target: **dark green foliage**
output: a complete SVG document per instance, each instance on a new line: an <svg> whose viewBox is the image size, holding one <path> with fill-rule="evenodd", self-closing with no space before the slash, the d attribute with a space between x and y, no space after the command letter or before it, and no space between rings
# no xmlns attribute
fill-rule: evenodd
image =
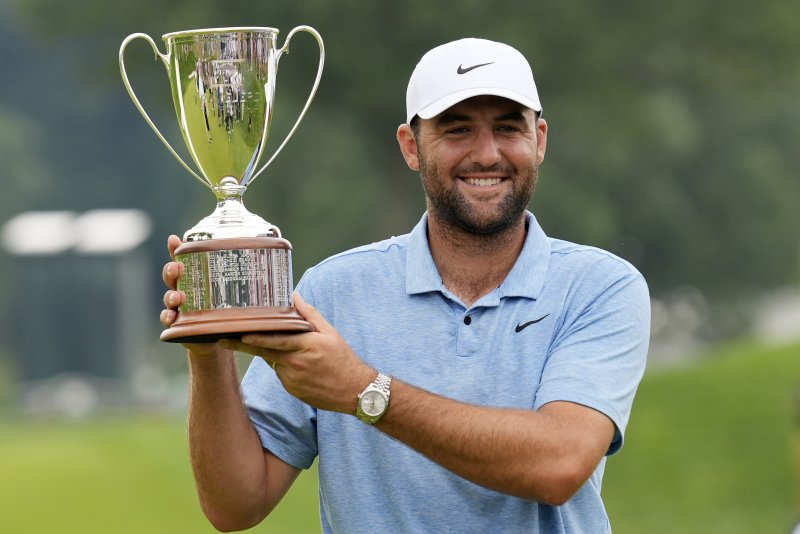
<svg viewBox="0 0 800 534"><path fill-rule="evenodd" d="M17 0L4 9L21 27L4 45L25 47L1 58L6 73L17 58L36 63L23 66L37 83L24 89L41 104L34 109L0 100L0 140L17 133L1 150L14 197L31 207L114 205L144 207L158 220L153 253L163 250L163 234L182 231L211 209L212 199L165 152L131 105L119 79L116 61L118 45L126 34L141 30L157 37L169 31L209 26L268 25L287 31L298 23L314 25L326 39L327 61L319 96L295 137L269 171L256 181L246 197L248 207L280 226L295 245L297 274L323 257L347 247L407 231L424 209L418 178L403 165L393 134L404 115L405 84L416 60L428 47L468 34L507 41L531 57L550 129L549 150L532 208L550 235L607 248L631 260L645 273L656 296L679 286L695 286L712 299L724 301L743 291L748 294L797 281L800 211L794 207L800 195L800 106L800 77L796 53L800 46L800 5L784 0L717 2L618 2L611 5L586 1L358 2L157 2L153 0L104 6ZM271 146L276 147L299 110L312 80L316 52L313 40L300 33L281 65ZM158 123L175 135L164 73L144 44L129 47L129 71ZM4 214L24 207L5 196L0 205ZM21 99L23 88L4 86Z"/></svg>

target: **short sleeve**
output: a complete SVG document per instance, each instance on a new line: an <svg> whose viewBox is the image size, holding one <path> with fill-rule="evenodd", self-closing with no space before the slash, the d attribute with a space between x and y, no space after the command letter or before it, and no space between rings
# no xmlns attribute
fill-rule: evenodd
<svg viewBox="0 0 800 534"><path fill-rule="evenodd" d="M579 307L556 335L544 369L535 404L536 409L552 401L567 401L587 406L608 416L616 426L615 436L606 455L613 454L621 448L635 393L644 372L649 341L650 317L650 304L647 286L642 276L631 267L610 282L606 281L597 290L599 279L585 280Z"/></svg>

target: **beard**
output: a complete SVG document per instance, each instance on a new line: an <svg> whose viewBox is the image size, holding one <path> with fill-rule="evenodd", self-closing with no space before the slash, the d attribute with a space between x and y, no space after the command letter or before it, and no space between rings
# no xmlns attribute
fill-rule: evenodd
<svg viewBox="0 0 800 534"><path fill-rule="evenodd" d="M516 168L508 164L498 164L488 167L477 166L461 167L453 170L453 176L483 172L498 172L518 179L512 180L512 188L490 212L482 211L474 208L459 190L453 177L452 182L443 180L440 171L435 165L431 165L420 152L419 163L422 182L427 198L429 209L433 210L439 220L449 227L474 236L490 236L503 233L519 222L535 190L538 172L538 166L534 164L520 176ZM447 183L454 184L448 188Z"/></svg>

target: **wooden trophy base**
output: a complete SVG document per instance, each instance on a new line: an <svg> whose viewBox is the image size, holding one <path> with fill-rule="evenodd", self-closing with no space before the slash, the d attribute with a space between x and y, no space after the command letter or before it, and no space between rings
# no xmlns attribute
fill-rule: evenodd
<svg viewBox="0 0 800 534"><path fill-rule="evenodd" d="M224 338L238 338L247 333L273 332L298 333L315 331L313 325L307 321L292 307L268 306L270 307L230 308L180 313L176 322L162 332L160 337L161 341L177 343L211 343Z"/></svg>
<svg viewBox="0 0 800 534"><path fill-rule="evenodd" d="M313 325L305 320L292 305L291 245L286 239L269 237L210 239L183 243L174 252L176 261L184 263L184 273L179 280L177 289L185 293L186 300L179 310L177 320L159 336L162 341L181 343L204 343L226 338L240 338L244 333L267 332L309 332L314 330Z"/></svg>

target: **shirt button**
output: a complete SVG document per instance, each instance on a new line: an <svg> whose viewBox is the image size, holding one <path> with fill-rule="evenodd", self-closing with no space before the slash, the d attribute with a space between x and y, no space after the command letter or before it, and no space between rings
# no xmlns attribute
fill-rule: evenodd
<svg viewBox="0 0 800 534"><path fill-rule="evenodd" d="M465 316L463 320L463 321L465 325L470 325L472 321L470 316Z"/></svg>

